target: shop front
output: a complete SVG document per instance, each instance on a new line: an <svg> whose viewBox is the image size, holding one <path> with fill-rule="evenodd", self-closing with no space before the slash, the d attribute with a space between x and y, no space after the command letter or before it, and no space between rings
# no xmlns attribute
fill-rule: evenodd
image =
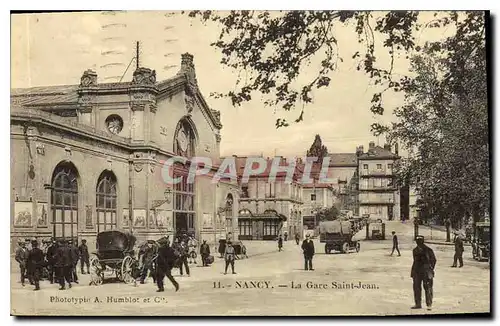
<svg viewBox="0 0 500 326"><path fill-rule="evenodd" d="M282 234L284 221L286 221L286 217L282 214L280 214L274 210L268 210L260 214L252 214L249 210L245 209L239 212L238 220L239 234L239 240L276 240L279 235Z"/></svg>

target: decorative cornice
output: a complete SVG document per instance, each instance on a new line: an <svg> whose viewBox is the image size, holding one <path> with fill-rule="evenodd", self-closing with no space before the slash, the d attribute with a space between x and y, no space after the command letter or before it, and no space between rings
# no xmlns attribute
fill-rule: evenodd
<svg viewBox="0 0 500 326"><path fill-rule="evenodd" d="M152 70L148 68L140 67L134 71L133 76L132 84L137 85L155 85L156 83L156 74L155 70Z"/></svg>
<svg viewBox="0 0 500 326"><path fill-rule="evenodd" d="M93 87L97 85L97 73L94 71L90 69L87 69L83 74L81 78L80 85L81 88L84 88Z"/></svg>
<svg viewBox="0 0 500 326"><path fill-rule="evenodd" d="M144 111L145 109L146 103L144 102L131 102L130 105L131 110L134 111Z"/></svg>

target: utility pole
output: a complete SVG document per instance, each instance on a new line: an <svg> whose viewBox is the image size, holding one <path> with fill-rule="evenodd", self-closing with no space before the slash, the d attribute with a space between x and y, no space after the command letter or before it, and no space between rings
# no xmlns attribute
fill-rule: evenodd
<svg viewBox="0 0 500 326"><path fill-rule="evenodd" d="M140 52L140 44L138 40L136 43L136 69L139 69L140 65L140 60L139 56Z"/></svg>

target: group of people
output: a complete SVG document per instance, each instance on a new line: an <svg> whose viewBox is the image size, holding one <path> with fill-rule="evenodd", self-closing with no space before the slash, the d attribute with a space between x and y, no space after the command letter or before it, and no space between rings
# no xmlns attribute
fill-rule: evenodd
<svg viewBox="0 0 500 326"><path fill-rule="evenodd" d="M40 281L45 277L49 280L51 284L56 283L60 284L60 290L64 290L67 282L69 288L71 288L71 283L78 283L78 276L76 271L78 262L80 260L81 268L81 273L85 275L84 267L87 266L87 273L89 273L89 254L86 240L83 240L79 247L75 247L72 240L59 240L51 239L46 241L42 241L42 247L41 249L38 240L27 240L18 242L19 247L16 249L15 259L19 265L21 282L24 287L26 278L31 285L35 286L35 291L40 290ZM31 248L27 248L29 243Z"/></svg>

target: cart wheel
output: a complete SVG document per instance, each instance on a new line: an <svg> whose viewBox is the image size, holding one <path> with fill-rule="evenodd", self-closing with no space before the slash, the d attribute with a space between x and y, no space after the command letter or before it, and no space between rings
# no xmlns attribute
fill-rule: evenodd
<svg viewBox="0 0 500 326"><path fill-rule="evenodd" d="M133 284L135 281L132 274L133 274L133 264L134 262L132 257L130 256L126 256L122 262L121 271L122 281L126 283L127 284Z"/></svg>
<svg viewBox="0 0 500 326"><path fill-rule="evenodd" d="M358 242L356 242L355 248L357 253L360 251L360 243Z"/></svg>
<svg viewBox="0 0 500 326"><path fill-rule="evenodd" d="M92 255L89 262L89 267L91 280L90 284L93 285L101 285L103 282L103 278L104 278L102 269L98 258L96 255Z"/></svg>
<svg viewBox="0 0 500 326"><path fill-rule="evenodd" d="M346 242L344 242L342 246L342 252L345 253L349 253L349 244Z"/></svg>

